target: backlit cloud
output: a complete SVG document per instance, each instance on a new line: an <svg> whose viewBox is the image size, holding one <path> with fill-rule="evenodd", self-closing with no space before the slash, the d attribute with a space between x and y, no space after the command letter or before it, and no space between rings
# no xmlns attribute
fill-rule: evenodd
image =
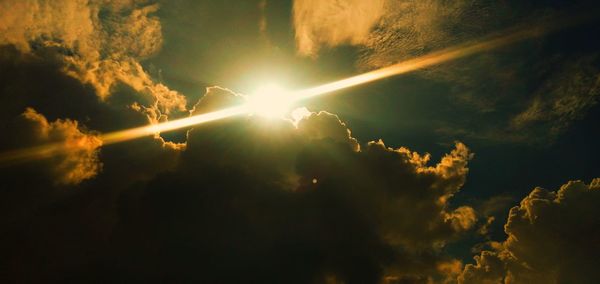
<svg viewBox="0 0 600 284"><path fill-rule="evenodd" d="M102 142L96 135L83 132L79 127L77 121L67 120L59 120L52 122L48 122L44 116L29 108L22 115L22 123L17 125L22 129L14 129L22 135L19 140L27 146L44 145L54 143L61 143L64 147L64 151L57 155L50 153L51 161L48 162L47 167L48 172L51 173L56 183L68 185L77 184L87 179L95 177L101 169L101 164L98 158L98 152Z"/></svg>
<svg viewBox="0 0 600 284"><path fill-rule="evenodd" d="M249 280L302 283L333 278L342 281L360 281L364 283L377 283L387 276L402 279L443 277L461 263L442 254L442 248L473 228L477 218L472 208L465 206L454 208L449 205L452 196L460 190L468 172L467 164L472 155L466 146L460 143L437 164L429 166L430 155L422 155L405 148L387 148L382 141L369 143L361 150L345 124L335 115L323 112L306 116L296 123L286 120L269 120L258 116L238 117L195 127L189 132L186 149L182 152L181 161L173 171L156 178L122 204L124 210L116 237L125 251L118 252L124 275L151 279L154 272L145 267L164 266L167 275L207 282L221 281L224 275L230 275L227 281ZM225 89L212 87L196 106L196 110L207 110L241 96ZM199 268L180 259L166 262L151 247L175 253L184 252L201 263ZM155 230L164 232L142 243L132 242L139 234L151 236ZM140 217L151 213L161 217L148 226ZM142 265L134 265L126 259L136 258L137 251L144 251ZM173 227L171 217L178 220Z"/></svg>
<svg viewBox="0 0 600 284"><path fill-rule="evenodd" d="M589 185L579 181L569 182L556 191L550 191L540 188L535 189L521 201L520 205L511 209L505 228L508 238L493 251L484 251L475 258L476 264L468 264L459 278L459 283L561 283L566 282L591 283L600 278L597 270L598 262L595 256L599 248L597 244L600 236L596 228L599 221L598 204L600 197L600 179L595 179Z"/></svg>
<svg viewBox="0 0 600 284"><path fill-rule="evenodd" d="M159 6L144 4L148 1L70 1L66 0L50 1L43 0L27 1L8 0L0 4L0 44L13 44L23 53L36 53L46 49L53 50L64 62L64 72L84 82L93 85L100 98L107 99L111 94L111 89L118 83L124 83L154 101L152 106L165 115L173 111L185 110L185 97L154 81L144 70L139 61L156 53L162 45L161 25L159 19L151 14L157 11Z"/></svg>
<svg viewBox="0 0 600 284"><path fill-rule="evenodd" d="M298 122L281 119L268 119L258 116L241 116L195 127L188 134L186 146L175 150L150 148L147 142L108 146L100 157L105 169L94 179L82 184L77 194L84 196L103 196L88 214L106 216L106 220L90 229L108 237L99 240L79 226L60 227L52 239L43 233L17 241L36 250L28 251L9 250L8 259L18 259L20 269L9 269L10 278L20 277L22 271L37 271L43 267L31 257L41 254L58 257L57 252L80 263L53 263L54 268L36 276L40 280L60 276L62 270L83 271L97 278L108 270L112 279L156 279L158 270L150 268L159 265L162 277L185 280L238 282L244 280L302 283L332 279L376 284L384 279L444 279L460 271L461 262L445 254L443 248L474 228L477 216L469 206L450 206L451 197L460 190L468 172L467 164L472 155L466 146L460 143L437 163L429 166L430 157L402 148L389 148L381 141L369 143L360 148L345 124L335 115L323 112L306 115ZM207 110L241 96L226 89L212 87L196 106L196 110ZM77 244L104 249L88 256L68 248ZM34 224L32 230L41 230L48 224L63 222L60 215ZM64 210L81 210L66 197L60 194L52 197L63 201ZM107 182L124 179L125 175L139 182L117 182L117 189L103 188ZM61 234L83 234L78 242L64 243ZM33 245L43 239L52 244L45 248ZM38 114L28 110L29 116L43 122ZM125 153L138 152L137 148L150 150L134 155ZM170 255L187 254L192 260ZM26 217L19 217L23 224L28 223ZM6 236L18 236L18 230ZM122 155L128 155L126 163Z"/></svg>
<svg viewBox="0 0 600 284"><path fill-rule="evenodd" d="M546 161L535 151L528 162L518 149L500 146L489 150L472 137L487 136L519 142L533 136L545 141L549 129L560 133L598 102L597 56L556 56L536 66L538 73L522 67L536 61L510 61L491 53L424 70L397 85L394 80L364 86L365 97L347 95L348 101L314 99L310 107L300 107L287 118L242 114L148 137L102 145L104 134L218 110L248 102L248 96L225 87L211 86L214 77L235 81L244 70L260 73L260 65L286 64L298 72L296 86L312 80L310 70L322 67L323 78L352 70L330 70L329 59L319 62L318 53L343 44L358 47L357 69L376 68L469 39L502 25L503 20L522 15L512 3L484 1L299 0L289 3L262 0L244 1L232 11L230 1L162 1L162 8L147 0L27 0L0 0L0 155L28 147L65 146L52 155L41 151L38 158L0 165L0 282L157 283L506 283L598 282L598 196L600 181L570 182L555 192L537 188L510 211L505 227L507 237L496 235L501 218L521 195L518 188L537 181L532 167ZM463 131L468 140L428 135L427 129L454 119L474 124ZM524 87L511 81L525 75L544 77L526 86L532 93L517 101L502 88ZM491 115L493 122L465 115L459 105L478 108L477 114ZM268 51L252 49L254 40L269 42ZM515 170L502 174L501 159L508 159ZM343 115L324 110L308 111L323 104ZM458 101L442 99L439 93L448 91ZM533 59L539 49L526 47L525 52ZM193 90L186 97L171 87ZM386 111L407 114L398 121ZM382 137L386 140L361 141L361 137ZM573 165L556 159L556 165L566 168ZM497 192L505 184L517 189ZM451 115L426 117L446 110ZM337 69L347 68L348 62L340 61ZM290 20L296 33L290 38ZM555 165L550 162L536 172ZM403 128L415 121L416 128ZM298 54L312 58L292 58Z"/></svg>

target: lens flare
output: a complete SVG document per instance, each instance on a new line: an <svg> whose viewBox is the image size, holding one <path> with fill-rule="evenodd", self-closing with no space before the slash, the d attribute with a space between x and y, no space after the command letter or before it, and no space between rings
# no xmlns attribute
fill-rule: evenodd
<svg viewBox="0 0 600 284"><path fill-rule="evenodd" d="M568 18L543 25L533 25L507 31L498 36L490 37L448 48L373 71L311 88L291 92L272 84L266 85L247 98L246 104L235 106L221 110L162 123L109 133L99 136L105 145L117 143L200 124L244 114L254 114L269 117L279 117L287 113L292 105L299 101L379 80L429 67L491 50L517 42L542 36L550 32L570 26L595 18L596 14L590 14L575 20ZM50 157L70 150L64 143L54 143L31 148L20 149L0 154L0 165Z"/></svg>
<svg viewBox="0 0 600 284"><path fill-rule="evenodd" d="M271 83L261 87L252 94L247 97L247 102L246 104L252 114L254 114L270 118L277 118L282 117L289 112L291 106L295 101L294 97L291 96L291 92L288 91L276 84Z"/></svg>
<svg viewBox="0 0 600 284"><path fill-rule="evenodd" d="M145 126L104 134L99 137L103 145L109 145L148 136L155 135L161 132L171 131L191 126L218 120L242 114L249 113L249 108L246 106L237 106L217 111L198 115L162 123ZM31 160L48 158L54 156L64 154L73 149L73 145L68 145L64 142L56 142L35 147L15 150L0 154L0 165L9 165L14 163L31 161Z"/></svg>
<svg viewBox="0 0 600 284"><path fill-rule="evenodd" d="M162 123L145 126L140 127L106 134L101 136L104 145L117 143L138 138L157 134L161 132L166 132L204 123L218 120L242 114L249 113L250 108L246 104L208 113L196 115L189 117Z"/></svg>
<svg viewBox="0 0 600 284"><path fill-rule="evenodd" d="M296 92L295 97L299 100L306 99L344 89L395 76L440 64L458 59L504 46L512 43L541 35L542 30L534 29L529 29L504 36L493 38L487 40L469 43L445 49L423 56L405 61L386 67L359 75Z"/></svg>

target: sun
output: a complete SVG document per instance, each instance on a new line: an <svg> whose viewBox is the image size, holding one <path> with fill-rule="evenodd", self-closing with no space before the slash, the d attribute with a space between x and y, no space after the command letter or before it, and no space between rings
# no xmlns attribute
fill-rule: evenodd
<svg viewBox="0 0 600 284"><path fill-rule="evenodd" d="M294 99L290 92L278 85L273 83L269 83L260 87L252 94L247 97L247 105L249 108L251 113L257 115L270 118L284 117L289 112L291 107L294 102Z"/></svg>

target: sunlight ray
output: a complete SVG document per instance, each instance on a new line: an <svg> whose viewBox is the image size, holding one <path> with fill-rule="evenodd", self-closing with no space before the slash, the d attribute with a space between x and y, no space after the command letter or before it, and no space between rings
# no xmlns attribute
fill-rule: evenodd
<svg viewBox="0 0 600 284"><path fill-rule="evenodd" d="M293 103L345 89L418 70L488 51L521 41L542 36L553 31L582 22L585 17L574 21L563 20L544 25L534 25L527 27L514 28L497 35L447 48L383 68L318 86L286 93L287 97L285 102L288 106ZM251 114L262 108L255 105L256 101L250 100L248 103L213 112L196 115L176 120L103 134L100 137L104 145L118 143L160 133L179 129L243 114ZM49 157L70 150L60 143L54 143L35 147L15 150L0 154L0 165L29 160Z"/></svg>

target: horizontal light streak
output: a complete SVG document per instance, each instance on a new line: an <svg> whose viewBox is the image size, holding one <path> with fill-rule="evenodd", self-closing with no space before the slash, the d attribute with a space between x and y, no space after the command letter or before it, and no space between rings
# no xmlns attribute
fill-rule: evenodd
<svg viewBox="0 0 600 284"><path fill-rule="evenodd" d="M452 47L412 59L401 62L390 66L326 84L296 92L297 100L307 99L313 97L356 86L390 77L399 75L440 64L497 48L526 39L539 36L544 33L544 30L537 28L533 28L524 30L482 41L473 42Z"/></svg>
<svg viewBox="0 0 600 284"><path fill-rule="evenodd" d="M590 19L592 15L587 15L575 21L557 21L550 25L534 25L517 30L513 29L501 35L467 43L448 48L386 67L322 85L289 93L291 102L296 102L371 82L433 66L491 50L520 41L541 36L553 30L566 27ZM233 116L252 113L252 109L246 104L225 109L162 123L155 124L109 133L100 136L104 146L165 132L222 119ZM0 154L0 165L13 162L49 157L69 150L64 143L54 143L36 147L17 150Z"/></svg>
<svg viewBox="0 0 600 284"><path fill-rule="evenodd" d="M139 127L125 130L108 133L98 136L104 145L114 144L153 135L163 132L170 131L213 121L219 120L241 114L248 113L248 108L245 106L237 106L217 111L196 115L186 118L179 119L167 122ZM10 164L20 162L26 162L31 160L48 158L57 155L64 154L73 149L74 145L67 145L63 142L56 142L35 147L20 149L2 153L0 156L0 165Z"/></svg>
<svg viewBox="0 0 600 284"><path fill-rule="evenodd" d="M249 108L243 105L203 114L194 115L189 117L151 125L120 131L105 134L100 137L104 145L117 143L155 134L162 132L171 131L191 126L218 120L238 115L247 113L249 112Z"/></svg>

